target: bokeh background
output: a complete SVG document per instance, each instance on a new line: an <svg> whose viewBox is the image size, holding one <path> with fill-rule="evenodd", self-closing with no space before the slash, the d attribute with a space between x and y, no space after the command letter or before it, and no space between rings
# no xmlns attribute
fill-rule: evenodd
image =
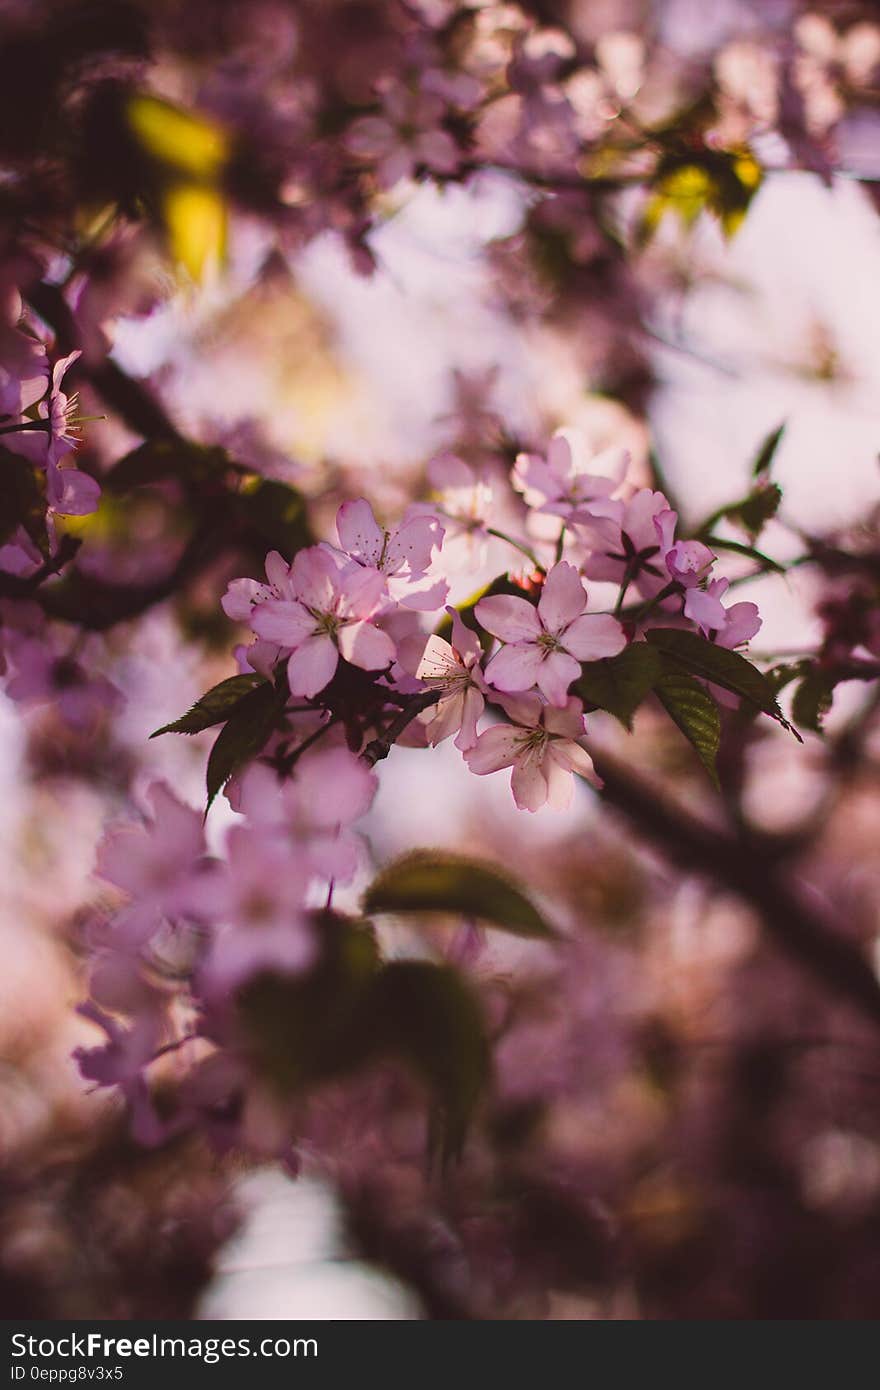
<svg viewBox="0 0 880 1390"><path fill-rule="evenodd" d="M91 873L101 829L162 776L198 806L211 737L147 739L235 666L219 600L231 570L218 563L185 592L95 639L95 660L126 700L96 733L70 729L54 704L0 702L0 1293L5 1316L709 1318L876 1316L880 1282L880 1038L870 1025L776 953L751 905L707 872L685 870L585 786L564 814L516 812L504 777L473 778L453 748L392 750L366 830L375 864L415 846L461 847L515 869L567 937L559 950L465 927L427 937L430 949L466 961L497 1021L497 1099L491 1131L444 1182L424 1175L408 1110L380 1109L358 1129L358 1096L307 1143L299 1177L245 1153L219 1157L197 1138L143 1151L129 1138L120 1102L82 1082L70 1052L97 1035L73 1010L84 994L83 931L103 892ZM672 214L637 253L627 241L641 193L623 188L598 232L591 205L544 200L532 182L486 158L465 181L407 181L379 194L380 211L363 240L373 264L365 274L343 228L287 226L233 201L223 262L181 277L150 226L120 225L68 290L89 361L110 360L154 391L184 435L237 450L253 469L303 490L315 528L327 535L340 499L364 494L388 516L423 492L427 460L450 448L478 460L567 424L631 450L633 480L649 482L653 460L690 525L747 491L753 456L770 429L788 422L773 468L785 498L760 547L783 564L802 553L804 534L850 541L876 561L880 416L879 30L867 6L670 0L563 0L523 7L534 25L571 32L592 61L621 33L635 43L635 85L645 84L644 119L706 85L733 94L719 121L779 100L762 55L796 43L814 64L813 131L835 136L828 167L798 167L770 109L759 152L766 173L733 237L706 211L687 226ZM871 690L856 682L838 688L825 731L799 745L770 723L730 752L740 769L728 811L778 845L797 888L880 966L880 737ZM166 99L240 124L283 149L303 121L299 63L310 25L325 25L336 82L353 90L389 63L402 12L453 9L446 5L266 4L157 6L150 61L138 59L139 81ZM601 712L589 721L594 744L642 769L711 827L721 811L677 732L646 706L631 736ZM837 580L813 565L744 585L764 616L754 658L796 659L823 640L822 605ZM176 544L162 500L146 494L122 524L114 498L70 529L138 577ZM66 7L5 2L0 26L51 51ZM97 470L139 442L112 411L86 429ZM425 933L392 921L384 927L389 952L425 951ZM557 274L535 251L557 218L569 258ZM214 847L233 814L221 798L208 817ZM71 264L59 247L44 268L60 284ZM103 403L85 381L82 397L99 414Z"/></svg>

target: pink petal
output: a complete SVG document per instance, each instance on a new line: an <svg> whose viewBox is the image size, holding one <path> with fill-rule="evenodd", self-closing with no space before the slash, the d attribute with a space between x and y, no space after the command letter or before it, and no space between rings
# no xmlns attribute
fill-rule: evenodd
<svg viewBox="0 0 880 1390"><path fill-rule="evenodd" d="M561 811L567 809L573 799L574 783L570 770L553 756L553 745L551 745L544 760L543 769L547 781L548 791L547 804L555 811Z"/></svg>
<svg viewBox="0 0 880 1390"><path fill-rule="evenodd" d="M583 735L584 729L583 707L580 701L574 696L570 696L564 708L546 706L543 712L543 726L549 732L570 739L576 739Z"/></svg>
<svg viewBox="0 0 880 1390"><path fill-rule="evenodd" d="M291 572L292 589L298 599L314 612L326 612L332 610L335 602L339 581L340 567L329 552L320 546L312 546L298 552L293 561Z"/></svg>
<svg viewBox="0 0 880 1390"><path fill-rule="evenodd" d="M515 763L511 778L511 786L516 804L519 809L534 812L539 810L546 804L548 796L548 781L542 765L542 759L531 752Z"/></svg>
<svg viewBox="0 0 880 1390"><path fill-rule="evenodd" d="M363 568L358 565L352 565L350 569L343 573L339 581L340 596L339 613L344 616L365 619L373 614L386 592L385 576L377 570Z"/></svg>
<svg viewBox="0 0 880 1390"><path fill-rule="evenodd" d="M435 705L422 712L420 719L425 727L428 741L433 747L461 730L465 696L461 690L456 692L442 699ZM457 742L456 746L472 746L475 738L469 744L463 745Z"/></svg>
<svg viewBox="0 0 880 1390"><path fill-rule="evenodd" d="M487 631L506 642L532 641L541 635L542 627L535 608L524 599L514 596L503 595L484 598L477 603L475 613L478 621Z"/></svg>
<svg viewBox="0 0 880 1390"><path fill-rule="evenodd" d="M267 554L265 562L265 572L270 585L280 589L289 579L290 567L278 551L274 550Z"/></svg>
<svg viewBox="0 0 880 1390"><path fill-rule="evenodd" d="M335 673L338 662L338 654L336 646L327 634L306 638L290 658L287 667L288 681L291 694L311 698L327 685Z"/></svg>
<svg viewBox="0 0 880 1390"><path fill-rule="evenodd" d="M491 727L483 732L472 747L465 751L464 757L471 772L481 775L489 774L512 765L520 750L521 730L512 725L500 724Z"/></svg>
<svg viewBox="0 0 880 1390"><path fill-rule="evenodd" d="M346 660L364 670L381 670L390 665L396 657L396 646L387 633L367 622L356 622L345 626L340 630L338 639L340 651Z"/></svg>
<svg viewBox="0 0 880 1390"><path fill-rule="evenodd" d="M251 619L251 625L258 636L283 646L294 647L298 645L315 632L315 619L300 602L289 600L269 600L254 607Z"/></svg>
<svg viewBox="0 0 880 1390"><path fill-rule="evenodd" d="M465 625L458 611L448 606L446 612L451 617L452 625L452 646L459 654L466 665L480 662L482 658L482 649L476 633Z"/></svg>
<svg viewBox="0 0 880 1390"><path fill-rule="evenodd" d="M444 534L444 529L437 518L429 514L414 515L407 520L390 536L387 547L384 567L388 573L395 574L404 569L413 576L421 576L430 567L433 550L440 547Z"/></svg>
<svg viewBox="0 0 880 1390"><path fill-rule="evenodd" d="M337 826L350 824L366 813L372 803L378 783L377 775L357 756L346 748L338 747L307 753L298 767L294 786L297 797L316 827L331 829Z"/></svg>
<svg viewBox="0 0 880 1390"><path fill-rule="evenodd" d="M99 483L89 475L72 468L60 469L50 465L47 476L47 494L49 504L53 510L63 515L81 516L91 514L97 510L101 491Z"/></svg>
<svg viewBox="0 0 880 1390"><path fill-rule="evenodd" d="M565 707L570 685L581 673L580 663L566 653L553 651L547 655L540 667L537 676L537 685L552 706Z"/></svg>
<svg viewBox="0 0 880 1390"><path fill-rule="evenodd" d="M377 567L381 556L386 534L377 523L371 506L364 498L343 503L337 512L336 523L340 545L350 555L366 565Z"/></svg>
<svg viewBox="0 0 880 1390"><path fill-rule="evenodd" d="M486 681L500 690L513 693L530 690L537 683L543 660L543 651L534 643L515 643L503 647L490 661L486 669Z"/></svg>
<svg viewBox="0 0 880 1390"><path fill-rule="evenodd" d="M555 634L584 612L587 596L575 567L562 560L554 566L547 575L538 605L537 612L546 630Z"/></svg>
<svg viewBox="0 0 880 1390"><path fill-rule="evenodd" d="M578 618L565 629L560 638L567 651L579 661L597 660L619 654L627 644L621 623L608 614L587 614Z"/></svg>
<svg viewBox="0 0 880 1390"><path fill-rule="evenodd" d="M266 591L265 586L257 581L249 578L231 580L221 601L222 610L232 621L245 622L250 620L253 606Z"/></svg>
<svg viewBox="0 0 880 1390"><path fill-rule="evenodd" d="M553 741L550 745L548 756L554 760L561 766L571 772L575 773L589 781L594 786L601 787L602 783L595 770L592 760L587 752L578 744L570 740L560 739Z"/></svg>
<svg viewBox="0 0 880 1390"><path fill-rule="evenodd" d="M725 627L727 619L727 613L719 599L710 593L691 588L687 593L684 606L684 616L695 622L705 630L719 630Z"/></svg>
<svg viewBox="0 0 880 1390"><path fill-rule="evenodd" d="M456 747L463 752L474 746L478 738L477 729L477 722L483 712L485 705L484 698L480 691L470 686L465 692L462 703L461 722L460 731L454 742Z"/></svg>

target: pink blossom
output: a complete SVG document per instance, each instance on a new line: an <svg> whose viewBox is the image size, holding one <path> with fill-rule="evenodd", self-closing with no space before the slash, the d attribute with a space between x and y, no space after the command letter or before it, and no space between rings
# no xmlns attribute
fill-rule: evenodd
<svg viewBox="0 0 880 1390"><path fill-rule="evenodd" d="M563 709L543 704L535 693L505 698L502 705L515 722L494 725L480 734L474 746L464 753L471 772L483 775L512 766L511 786L517 807L535 812L548 803L555 810L565 809L570 803L573 792L573 772L600 786L589 756L576 740L584 734L583 706L571 696Z"/></svg>
<svg viewBox="0 0 880 1390"><path fill-rule="evenodd" d="M463 751L473 746L477 738L476 724L484 708L487 689L481 670L482 650L476 635L466 627L456 609L447 608L452 620L452 644L435 634L428 639L416 674L429 688L439 690L442 695L435 705L423 711L419 719L426 727L428 742L434 746L456 732L455 746Z"/></svg>
<svg viewBox="0 0 880 1390"><path fill-rule="evenodd" d="M11 450L47 469L47 500L51 509L63 515L88 515L96 510L101 489L96 480L72 466L62 465L60 461L80 443L77 421L78 393L69 397L60 389L65 372L82 355L78 350L55 362L49 375L20 384L20 398L13 412L20 414L36 412L38 420L46 423L39 428L31 419L22 422L22 428L3 435L4 444ZM6 404L14 384L7 380L2 394Z"/></svg>
<svg viewBox="0 0 880 1390"><path fill-rule="evenodd" d="M154 782L146 795L154 816L143 824L127 824L108 829L98 847L95 873L130 896L132 903L115 919L122 935L137 941L145 940L160 924L164 917L174 918L185 913L193 873L206 852L202 815L178 800L166 782Z"/></svg>
<svg viewBox="0 0 880 1390"><path fill-rule="evenodd" d="M104 1031L108 1040L103 1045L91 1048L78 1047L72 1052L83 1077L101 1086L118 1086L129 1106L132 1132L136 1141L148 1147L153 1147L168 1138L171 1127L160 1119L153 1105L144 1073L145 1069L155 1057L160 1027L158 1018L152 1013L140 1013L127 1028L90 1001L79 1006L77 1011Z"/></svg>
<svg viewBox="0 0 880 1390"><path fill-rule="evenodd" d="M551 438L545 459L536 454L522 453L517 457L512 476L513 485L522 492L528 504L541 512L568 518L575 512L589 511L589 504L597 499L611 497L623 482L630 459L628 451L621 448L609 448L590 458L585 438L576 429L560 429Z"/></svg>
<svg viewBox="0 0 880 1390"><path fill-rule="evenodd" d="M338 538L343 552L356 564L364 569L377 571L384 577L390 596L406 606L421 611L434 611L445 601L448 591L445 581L435 582L416 590L413 586L426 577L436 550L442 545L444 529L437 517L427 511L412 508L398 527L391 531L381 528L368 501L360 499L342 504L336 518Z"/></svg>
<svg viewBox="0 0 880 1390"><path fill-rule="evenodd" d="M266 764L253 763L239 780L234 806L251 824L264 831L283 831L306 857L313 871L322 877L344 883L354 877L362 858L362 847L358 837L347 829L369 810L378 784L377 776L361 759L344 747L330 747L308 752L295 766L293 775L283 780Z"/></svg>
<svg viewBox="0 0 880 1390"><path fill-rule="evenodd" d="M453 454L444 454L433 459L428 466L428 477L446 526L444 560L447 570L479 569L486 557L489 518L498 503L494 488L462 459Z"/></svg>
<svg viewBox="0 0 880 1390"><path fill-rule="evenodd" d="M382 95L382 115L366 115L353 122L346 138L347 149L359 158L376 162L377 179L383 188L390 189L402 179L413 177L420 165L435 173L451 174L458 168L459 156L455 139L440 125L446 109L444 100L434 92L412 90L400 84L389 87Z"/></svg>
<svg viewBox="0 0 880 1390"><path fill-rule="evenodd" d="M294 597L291 582L291 568L277 550L267 553L265 564L267 582L264 584L249 578L240 578L230 581L221 603L224 612L232 621L249 623L256 605L272 599L282 599Z"/></svg>
<svg viewBox="0 0 880 1390"><path fill-rule="evenodd" d="M312 963L316 952L316 936L305 906L310 877L308 857L297 850L285 839L248 826L233 826L227 834L225 862L207 866L201 874L190 879L186 896L188 913L212 924L215 930L203 969L208 989L227 990L257 972L269 968L298 973Z"/></svg>
<svg viewBox="0 0 880 1390"><path fill-rule="evenodd" d="M485 629L507 644L491 660L486 670L486 680L503 692L527 691L536 685L551 703L560 708L566 705L568 689L580 673L580 662L615 656L627 643L620 623L610 615L586 613L587 595L573 566L562 560L547 575L537 607L516 596L493 596L480 600L475 609L477 619Z"/></svg>
<svg viewBox="0 0 880 1390"><path fill-rule="evenodd" d="M628 502L612 499L594 504L589 511L576 512L570 519L591 550L582 569L588 578L634 586L645 597L654 597L666 584L665 563L657 521L671 510L664 495L647 488L637 491Z"/></svg>
<svg viewBox="0 0 880 1390"><path fill-rule="evenodd" d="M80 350L56 361L49 374L35 382L22 383L22 391L17 413L22 414L36 408L38 419L46 422L45 428L14 431L4 436L5 446L43 466L56 466L61 458L79 446L79 437L76 422L78 395L67 396L60 388L65 372L81 355ZM39 394L33 395L35 388Z"/></svg>
<svg viewBox="0 0 880 1390"><path fill-rule="evenodd" d="M696 540L675 540L674 534L679 514L668 508L655 516L654 523L662 554L669 576L683 587L689 589L701 584L708 576L716 557L709 547Z"/></svg>
<svg viewBox="0 0 880 1390"><path fill-rule="evenodd" d="M721 601L729 588L729 580L722 578L710 582L704 591L694 588L689 589L685 600L684 615L699 626L705 635L712 638L718 645L732 649L751 639L760 630L761 622L757 606L749 602L739 602L725 609Z"/></svg>
<svg viewBox="0 0 880 1390"><path fill-rule="evenodd" d="M54 649L50 636L40 630L32 633L11 631L6 634L5 653L10 669L6 692L10 699L23 702L49 703L64 722L74 729L92 731L106 713L119 708L124 701L120 690L102 674L88 670L82 663Z"/></svg>
<svg viewBox="0 0 880 1390"><path fill-rule="evenodd" d="M376 570L342 566L326 548L317 545L297 553L290 571L290 598L270 598L256 604L251 621L257 634L291 652L287 667L290 692L310 699L324 688L334 676L340 654L349 662L365 670L380 670L390 665L396 656L394 644L388 635L369 621L383 596L384 577Z"/></svg>

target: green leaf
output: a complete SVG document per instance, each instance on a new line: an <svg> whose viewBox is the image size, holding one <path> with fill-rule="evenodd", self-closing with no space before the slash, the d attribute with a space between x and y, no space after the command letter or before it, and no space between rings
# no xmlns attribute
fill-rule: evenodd
<svg viewBox="0 0 880 1390"><path fill-rule="evenodd" d="M136 488L172 479L203 480L220 470L231 462L223 448L199 446L181 438L157 438L148 440L124 456L111 468L102 481L104 491L120 493Z"/></svg>
<svg viewBox="0 0 880 1390"><path fill-rule="evenodd" d="M207 784L207 811L218 793L232 775L260 752L277 725L287 701L287 691L266 681L242 696L214 744L208 759L206 780Z"/></svg>
<svg viewBox="0 0 880 1390"><path fill-rule="evenodd" d="M285 484L275 480L259 478L247 482L237 499L239 513L243 521L253 529L267 549L277 549L287 560L312 541L305 501L301 493Z"/></svg>
<svg viewBox="0 0 880 1390"><path fill-rule="evenodd" d="M220 682L199 698L183 716L153 732L149 738L154 738L169 732L192 735L227 720L234 712L242 697L264 681L264 677L257 674L245 673L228 678Z"/></svg>
<svg viewBox="0 0 880 1390"><path fill-rule="evenodd" d="M822 734L824 718L832 707L834 692L834 681L825 674L814 669L808 671L795 690L792 701L792 716L797 724L818 734Z"/></svg>
<svg viewBox="0 0 880 1390"><path fill-rule="evenodd" d="M716 757L720 745L721 727L720 715L717 704L705 687L689 676L670 669L658 683L655 692L663 706L678 727L692 745L715 786L719 787L716 765Z"/></svg>
<svg viewBox="0 0 880 1390"><path fill-rule="evenodd" d="M314 920L320 955L311 970L290 976L270 971L248 981L236 997L237 1014L248 1053L259 1074L285 1098L308 1086L355 1070L369 1056L373 1027L367 992L381 964L372 928L329 911L316 914Z"/></svg>
<svg viewBox="0 0 880 1390"><path fill-rule="evenodd" d="M752 470L753 476L757 477L768 473L779 445L783 437L786 427L785 421L774 430L770 432L764 440L757 453Z"/></svg>
<svg viewBox="0 0 880 1390"><path fill-rule="evenodd" d="M237 1017L246 1053L262 1078L285 1098L314 1089L317 1085L356 1072L382 1059L393 1058L405 1063L429 1089L435 1113L437 1146L445 1162L460 1152L475 1105L489 1080L490 1054L480 1007L466 983L453 968L419 961L398 961L382 965L371 929L331 913L319 913L314 917L320 945L319 961L308 973L291 976L268 972L248 982L236 997Z"/></svg>
<svg viewBox="0 0 880 1390"><path fill-rule="evenodd" d="M628 729L632 729L633 714L663 674L662 660L656 649L641 641L631 643L618 656L585 663L582 667L582 673L572 689L582 700L614 715Z"/></svg>
<svg viewBox="0 0 880 1390"><path fill-rule="evenodd" d="M399 1057L427 1084L435 1105L435 1143L443 1163L460 1155L476 1104L487 1087L490 1075L490 1052L480 1006L464 979L451 967L420 961L395 961L383 968L372 983L367 1003L370 1026L368 1049L374 1054Z"/></svg>
<svg viewBox="0 0 880 1390"><path fill-rule="evenodd" d="M687 672L703 680L720 685L775 719L798 737L796 732L784 717L780 709L772 686L758 669L738 653L707 641L696 634L683 629L653 628L646 635L648 641L661 650L668 659Z"/></svg>
<svg viewBox="0 0 880 1390"><path fill-rule="evenodd" d="M518 886L493 865L449 853L421 850L407 855L387 867L371 884L365 896L365 910L369 913L442 912L480 918L517 935L528 937L551 938L557 935Z"/></svg>
<svg viewBox="0 0 880 1390"><path fill-rule="evenodd" d="M726 550L743 556L760 564L763 568L779 574L786 574L785 567L752 546L720 537L711 533L707 534L700 533L708 546L715 550Z"/></svg>

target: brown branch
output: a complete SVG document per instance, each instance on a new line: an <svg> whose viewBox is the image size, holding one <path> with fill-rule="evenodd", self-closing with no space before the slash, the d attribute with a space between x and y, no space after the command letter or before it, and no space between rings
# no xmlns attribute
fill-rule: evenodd
<svg viewBox="0 0 880 1390"><path fill-rule="evenodd" d="M689 871L706 876L744 901L760 915L771 938L797 965L876 1025L880 1025L880 983L862 951L794 887L754 842L705 824L606 752L594 753L595 768L604 782L603 798L617 809L673 863Z"/></svg>

